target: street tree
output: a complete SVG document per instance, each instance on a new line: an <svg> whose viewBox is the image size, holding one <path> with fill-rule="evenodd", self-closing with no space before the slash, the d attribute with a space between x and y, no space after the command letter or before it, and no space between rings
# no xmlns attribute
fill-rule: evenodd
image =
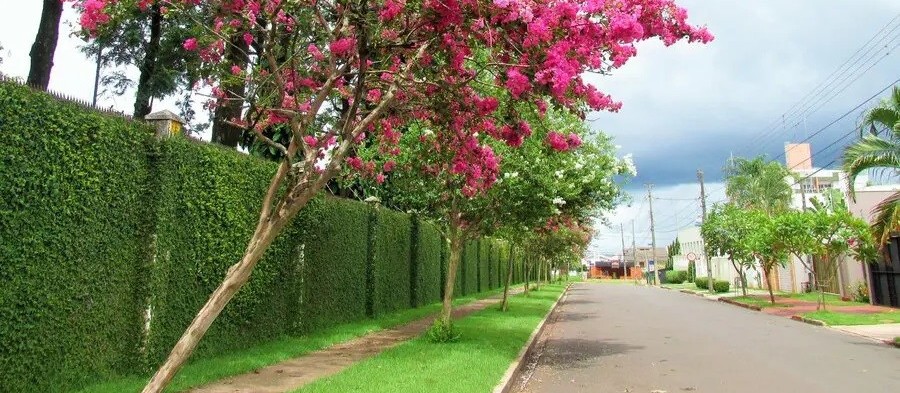
<svg viewBox="0 0 900 393"><path fill-rule="evenodd" d="M775 304L772 276L774 269L785 264L788 256L788 252L781 238L779 238L775 219L765 212L760 210L744 210L745 221L752 229L746 240L747 250L756 258L763 273L771 303Z"/></svg>
<svg viewBox="0 0 900 393"><path fill-rule="evenodd" d="M258 224L240 261L233 265L143 391L161 392L188 358L217 316L246 281L267 248L307 203L333 178L363 140L383 144L393 150L403 127L416 122L436 133L435 143L427 140L421 143L438 151L454 151L451 169L464 180L458 194L467 198L488 189L497 178L497 156L477 139L494 128L527 122L514 116L499 122L486 121L500 116L491 103L497 98L482 94L506 94L521 102L551 102L574 112L618 109L620 105L579 77L589 71L604 73L623 65L636 54L634 43L659 36L668 45L682 39L707 42L713 38L706 30L687 25L685 11L669 0L627 0L614 2L576 1L398 1L370 2L365 0L325 2L262 0L168 0L168 13L192 12L199 7L210 12L212 22L183 43L183 48L198 54L203 72L216 98L226 98L222 81L230 75L241 75L247 84L241 116L228 122L256 133L257 137L284 154L264 197ZM246 70L225 60L225 51L236 34L253 43L254 55L264 65ZM88 31L110 20L105 10L113 0L81 0L85 8L81 23ZM261 131L278 124L288 125L292 133L288 145L267 139ZM509 142L521 137L524 125L498 138ZM458 214L450 216L457 229L464 223ZM477 92L473 84L493 86Z"/></svg>
<svg viewBox="0 0 900 393"><path fill-rule="evenodd" d="M818 309L825 309L825 288L827 283L822 281L836 278L844 257L848 255L854 256L864 263L874 260L877 252L871 233L865 221L852 215L842 197L839 193L829 193L825 200L814 199L809 221L810 225L808 231L812 240L810 252L819 263L817 268L812 268L819 293Z"/></svg>
<svg viewBox="0 0 900 393"><path fill-rule="evenodd" d="M701 231L707 255L726 255L740 278L742 284L743 296L747 295L746 289L747 285L746 272L755 267L755 257L749 241L755 228L747 210L741 209L730 203L714 206L701 227Z"/></svg>

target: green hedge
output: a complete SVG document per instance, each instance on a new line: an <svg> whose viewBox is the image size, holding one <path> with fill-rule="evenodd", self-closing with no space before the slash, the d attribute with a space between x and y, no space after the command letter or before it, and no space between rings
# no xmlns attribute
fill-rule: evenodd
<svg viewBox="0 0 900 393"><path fill-rule="evenodd" d="M410 307L410 233L411 221L408 215L379 207L378 211L375 239L374 269L375 289L375 315L382 314Z"/></svg>
<svg viewBox="0 0 900 393"><path fill-rule="evenodd" d="M367 259L368 247L359 246L368 244L370 206L338 198L320 198L304 208L294 225L311 225L304 235L305 253L294 256L302 262L296 266L303 272L303 297L298 299L302 331L311 332L342 323L360 320L366 317L367 281Z"/></svg>
<svg viewBox="0 0 900 393"><path fill-rule="evenodd" d="M212 145L176 137L157 142L149 128L119 118L102 115L19 86L0 82L0 130L6 138L0 146L0 284L0 391L33 392L72 390L122 375L144 374L160 363L231 265L239 260L256 224L262 196L276 165ZM195 359L254 345L279 336L305 334L370 316L441 300L448 256L448 244L433 224L411 220L408 215L344 199L322 197L312 200L267 251L248 282L225 309L202 340ZM456 296L475 294L481 277L483 290L488 288L496 257L479 253L479 247L500 251L501 244L488 240L467 242Z"/></svg>
<svg viewBox="0 0 900 393"><path fill-rule="evenodd" d="M159 188L157 203L157 257L153 267L151 289L152 320L149 337L148 354L151 365L163 359L211 293L219 284L228 268L241 258L255 226L262 197L276 165L208 144L191 142L182 138L172 138L162 142L158 166ZM286 300L298 297L300 287L295 285L297 268L283 262L297 260L293 255L298 243L297 234L283 236L271 246L253 273L252 279L239 292L213 325L198 349L198 356L254 344L291 331L293 315Z"/></svg>
<svg viewBox="0 0 900 393"><path fill-rule="evenodd" d="M730 288L730 283L729 281L721 280L715 280L713 285L714 289L715 292L720 293L728 292Z"/></svg>
<svg viewBox="0 0 900 393"><path fill-rule="evenodd" d="M709 289L708 286L708 277L696 277L694 281L695 284L697 288L702 289Z"/></svg>
<svg viewBox="0 0 900 393"><path fill-rule="evenodd" d="M488 291L491 287L489 282L490 270L492 262L491 255L493 245L490 240L480 240L479 243L478 282L477 292Z"/></svg>
<svg viewBox="0 0 900 393"><path fill-rule="evenodd" d="M139 364L143 303L147 293L146 282L148 254L149 212L151 160L147 153L153 131L124 120L87 111L74 104L60 103L48 95L7 83L0 83L0 204L0 391L51 391L67 386L77 386L134 368Z"/></svg>
<svg viewBox="0 0 900 393"><path fill-rule="evenodd" d="M415 264L417 273L415 291L415 306L428 304L440 301L442 292L441 287L443 282L442 267L442 246L443 240L439 231L433 224L419 220L417 227Z"/></svg>
<svg viewBox="0 0 900 393"><path fill-rule="evenodd" d="M463 286L463 294L466 295L473 294L478 292L479 279L480 241L474 240L466 243L463 253L464 258L462 262L464 265L462 270Z"/></svg>

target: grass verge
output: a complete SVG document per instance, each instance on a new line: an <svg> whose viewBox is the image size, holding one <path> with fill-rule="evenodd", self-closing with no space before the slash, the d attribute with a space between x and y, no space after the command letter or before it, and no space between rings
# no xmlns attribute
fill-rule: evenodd
<svg viewBox="0 0 900 393"><path fill-rule="evenodd" d="M843 306L847 306L868 305L868 303L863 303L852 301L845 301L841 300L840 296L833 294L825 294L825 305ZM802 300L815 303L819 300L819 293L802 293L780 294L776 296Z"/></svg>
<svg viewBox="0 0 900 393"><path fill-rule="evenodd" d="M565 284L549 284L541 287L540 291L531 292L529 297L519 296L510 299L510 311L503 313L493 306L455 322L455 326L461 334L460 339L452 343L440 344L431 343L423 336L400 345L375 357L355 365L341 373L315 382L297 391L305 393L344 392L386 392L395 393L431 391L453 393L487 392L491 391L517 356L534 329L545 316L564 288Z"/></svg>
<svg viewBox="0 0 900 393"><path fill-rule="evenodd" d="M173 380L166 392L177 392L186 390L228 377L245 373L318 350L380 330L391 328L429 316L439 311L442 306L439 302L422 307L404 310L375 318L338 326L305 336L280 338L264 344L218 356L193 361L184 367ZM150 374L128 376L90 386L78 392L82 393L106 393L139 392L149 379ZM459 306L503 292L502 288L465 297L454 300L454 305ZM517 285L510 288L517 288L522 285Z"/></svg>
<svg viewBox="0 0 900 393"><path fill-rule="evenodd" d="M778 307L790 307L790 304L778 303L772 304L768 298L769 297L747 296L738 296L736 297L730 297L729 299L739 303L750 305L757 306L761 308Z"/></svg>
<svg viewBox="0 0 900 393"><path fill-rule="evenodd" d="M838 311L817 311L803 314L804 317L821 321L831 326L850 325L873 325L891 323L900 323L900 311L892 311L870 314L842 313Z"/></svg>

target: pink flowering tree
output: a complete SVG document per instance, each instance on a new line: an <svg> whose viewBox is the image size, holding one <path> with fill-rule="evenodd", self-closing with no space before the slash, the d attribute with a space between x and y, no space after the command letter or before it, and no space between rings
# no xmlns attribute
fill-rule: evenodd
<svg viewBox="0 0 900 393"><path fill-rule="evenodd" d="M354 155L355 147L367 138L385 144L386 150L399 139L394 134L410 121L451 125L434 131L447 134L455 168L466 180L462 195L472 195L493 184L497 157L467 135L488 132L480 118L493 113L488 106L479 112L471 110L488 99L471 87L486 74L495 94L507 94L520 101L550 100L572 110L615 110L620 105L581 79L584 72L603 72L622 65L636 54L635 42L656 37L671 45L679 40L707 42L713 38L705 29L687 25L687 13L671 0L355 0L170 0L161 2L166 14L202 9L209 18L182 46L203 60L199 70L214 93L213 104L240 103L240 112L229 122L252 133L282 154L283 160L274 175L262 202L257 226L242 258L231 267L144 391L160 392L184 363L216 317L247 280L266 249L296 215ZM89 31L109 21L106 11L116 0L75 0L83 11L82 26ZM225 52L235 48L234 36L246 45L247 67L229 62ZM273 141L262 132L273 125L286 125L291 130L287 143ZM244 88L241 92L227 91L236 78Z"/></svg>
<svg viewBox="0 0 900 393"><path fill-rule="evenodd" d="M478 144L487 155L480 167L455 160L454 143L443 138L454 138L457 134L434 131L435 124L412 124L405 129L399 142L399 150L385 149L379 145L361 147L351 164L358 169L350 173L350 180L362 182L363 198L373 198L393 209L414 212L442 225L450 246L442 312L436 323L435 332L450 332L453 291L463 246L467 240L485 236L499 237L530 250L537 233L565 215L569 224L578 220L588 221L592 216L611 210L621 198L618 181L627 176L628 168L615 157L615 149L605 136L592 135L581 119L564 110L505 100L503 104L489 103L491 107L498 106L501 112L513 111L529 121L523 123L517 118L514 123L492 128L490 134L468 134L469 143ZM491 177L495 179L489 187L475 183L468 174L472 172L492 171ZM506 309L509 280L508 275L501 309ZM550 143L558 135L563 135L564 145ZM527 128L519 133L512 131L516 127Z"/></svg>

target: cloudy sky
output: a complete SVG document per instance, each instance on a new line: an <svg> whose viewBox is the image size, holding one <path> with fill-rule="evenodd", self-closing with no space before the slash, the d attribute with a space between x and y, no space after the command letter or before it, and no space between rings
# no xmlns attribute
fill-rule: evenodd
<svg viewBox="0 0 900 393"><path fill-rule="evenodd" d="M666 245L674 239L678 229L694 224L699 217L697 169L704 170L710 202L723 199L721 168L728 157L765 154L778 160L785 142L811 139L816 166L825 166L837 157L841 147L853 138L845 137L859 117L858 105L869 106L865 101L900 77L900 0L681 0L677 2L689 10L691 22L708 26L717 39L708 45L680 44L667 48L655 41L641 44L638 57L612 75L589 78L604 91L625 103L620 113L597 113L589 116L591 127L614 136L622 154L633 153L640 173L626 186L633 200L608 216L611 228L599 228L591 248L591 254L616 254L621 247L618 224L624 224L627 246L631 244L631 222L635 222L635 242L640 245L650 244L649 215L645 184L654 184L657 245ZM37 1L17 2L16 12L0 13L1 73L23 77L28 74L28 52L37 28L41 4ZM68 36L76 16L67 9L49 88L88 100L91 96L94 67L78 50L81 40ZM100 103L130 113L132 101L131 93L121 97L105 95ZM156 103L154 109L173 108L171 100Z"/></svg>

